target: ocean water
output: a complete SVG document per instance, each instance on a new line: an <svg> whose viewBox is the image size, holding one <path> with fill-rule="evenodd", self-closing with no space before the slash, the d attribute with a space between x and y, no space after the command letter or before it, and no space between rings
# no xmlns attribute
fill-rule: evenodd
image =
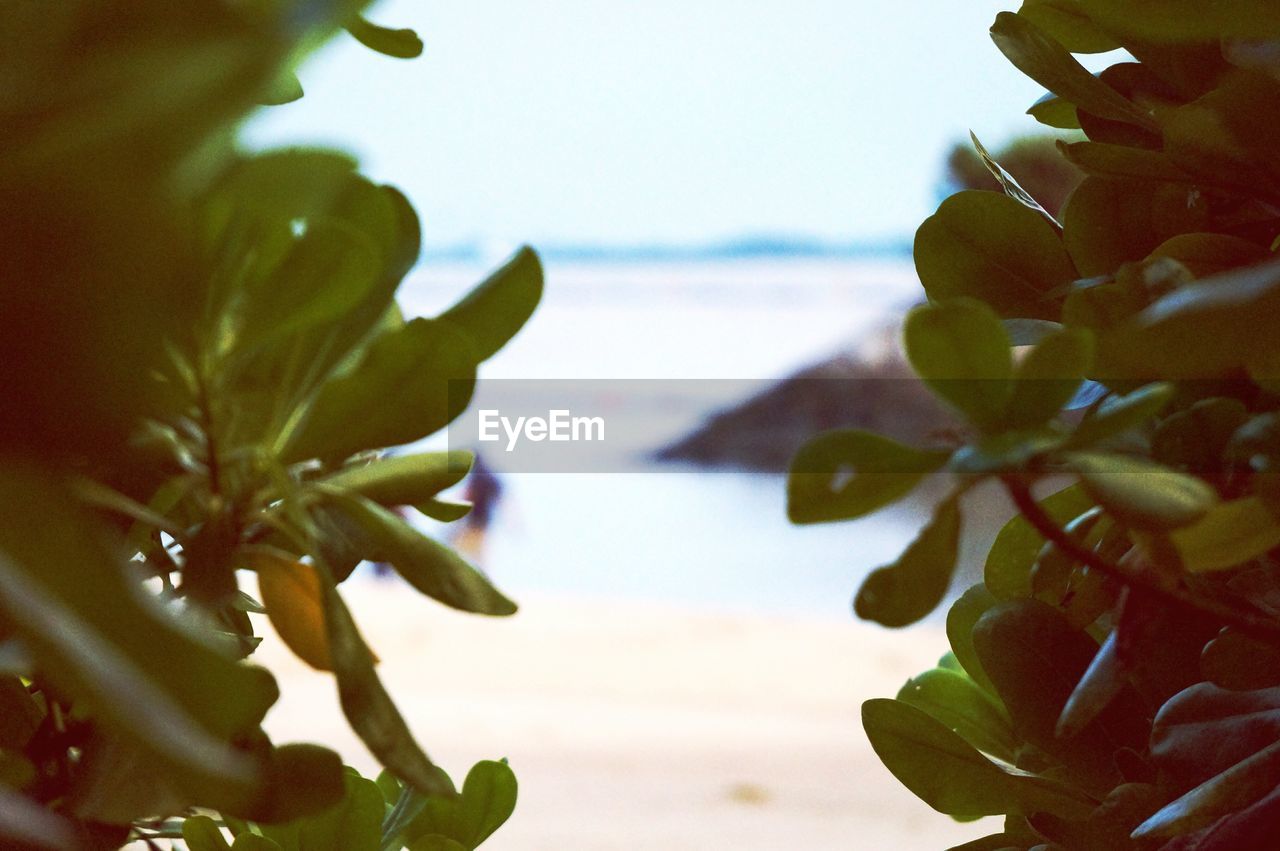
<svg viewBox="0 0 1280 851"><path fill-rule="evenodd" d="M779 476L646 463L632 472L514 473L503 476L504 494L480 561L497 584L517 599L524 593L636 599L726 609L848 618L850 597L862 574L898 555L920 522L919 510L906 506L851 523L802 528L792 527L785 518L784 479ZM520 379L778 379L841 350L857 350L876 345L921 292L908 260L801 260L786 259L649 263L549 263L544 301L526 328L482 369L481 378ZM406 283L400 297L408 315L434 315L487 273L483 267L456 264L425 267ZM652 449L691 429L714 410L738 400L704 395L680 409L667 434L654 434ZM449 529L423 520L433 534L449 535Z"/></svg>

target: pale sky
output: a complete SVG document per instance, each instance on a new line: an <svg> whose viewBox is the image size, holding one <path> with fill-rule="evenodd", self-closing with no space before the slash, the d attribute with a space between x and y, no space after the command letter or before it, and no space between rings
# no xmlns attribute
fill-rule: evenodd
<svg viewBox="0 0 1280 851"><path fill-rule="evenodd" d="M366 172L407 192L424 220L425 239L432 245L467 240L687 244L745 235L792 234L842 241L909 234L933 208L945 150L973 128L989 147L1038 125L1022 113L1042 92L1004 60L986 33L998 10L1017 7L1016 0L906 0L890 3L855 0L386 0L368 15L379 24L415 27L427 45L423 56L410 62L382 57L343 37L303 67L304 100L268 111L249 128L253 144L326 143L357 153Z"/></svg>

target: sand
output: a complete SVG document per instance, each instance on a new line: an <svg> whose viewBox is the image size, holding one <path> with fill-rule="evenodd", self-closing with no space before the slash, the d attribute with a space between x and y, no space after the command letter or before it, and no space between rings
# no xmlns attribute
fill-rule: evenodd
<svg viewBox="0 0 1280 851"><path fill-rule="evenodd" d="M520 778L520 801L513 819L484 846L499 851L649 851L887 849L941 849L988 832L987 825L957 824L914 798L882 767L867 743L857 718L862 699L892 695L909 675L932 665L947 644L937 624L896 632L857 622L806 621L591 600L525 599L520 614L504 621L472 617L447 611L398 582L350 584L345 593L366 637L382 659L381 674L424 747L459 780L476 760L507 757ZM374 761L344 725L331 679L292 660L270 632L257 657L277 671L284 695L266 724L277 741L310 740L329 744L363 772L376 771Z"/></svg>

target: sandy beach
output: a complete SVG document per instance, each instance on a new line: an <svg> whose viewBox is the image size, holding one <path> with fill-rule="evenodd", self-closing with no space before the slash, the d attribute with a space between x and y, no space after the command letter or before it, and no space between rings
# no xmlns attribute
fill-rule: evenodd
<svg viewBox="0 0 1280 851"><path fill-rule="evenodd" d="M443 609L398 582L350 582L344 592L368 640L382 659L381 674L421 742L458 780L475 760L507 756L522 784L515 817L485 846L500 851L674 851L807 849L941 849L982 834L984 826L956 824L915 799L884 770L867 744L858 721L859 704L870 696L891 696L910 673L929 667L946 648L945 638L937 624L894 633L872 625L708 612L665 605L534 597L512 618L498 621L465 616ZM374 761L344 725L331 679L294 661L269 630L257 659L276 670L284 693L266 725L277 739L313 740L333 746L362 771L374 771Z"/></svg>

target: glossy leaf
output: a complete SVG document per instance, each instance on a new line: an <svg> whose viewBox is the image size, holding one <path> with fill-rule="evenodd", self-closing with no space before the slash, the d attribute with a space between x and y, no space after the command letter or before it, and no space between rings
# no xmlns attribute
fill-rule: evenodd
<svg viewBox="0 0 1280 851"><path fill-rule="evenodd" d="M1058 309L1049 295L1078 276L1056 231L1046 218L1003 194L970 190L951 195L920 227L915 237L914 254L917 272L931 300L938 301L959 296L972 296L985 302L1004 318L1058 319Z"/></svg>
<svg viewBox="0 0 1280 851"><path fill-rule="evenodd" d="M216 822L207 816L195 816L183 820L182 826L182 838L189 851L230 851L231 846L226 840Z"/></svg>
<svg viewBox="0 0 1280 851"><path fill-rule="evenodd" d="M801 447L792 462L787 483L787 511L791 522L800 524L847 520L865 515L905 497L929 474L945 465L948 453L916 449L870 432L852 429L824 432Z"/></svg>
<svg viewBox="0 0 1280 851"><path fill-rule="evenodd" d="M923 711L958 734L977 749L1007 762L1013 762L1018 744L1003 708L964 674L937 668L911 679L899 692L896 699Z"/></svg>
<svg viewBox="0 0 1280 851"><path fill-rule="evenodd" d="M862 708L863 725L877 755L900 782L936 810L961 818L1010 813L1054 812L1068 818L1082 818L1093 808L1090 799L1074 789L1046 778L994 763L949 729L920 710L898 701L883 699L865 701Z"/></svg>

